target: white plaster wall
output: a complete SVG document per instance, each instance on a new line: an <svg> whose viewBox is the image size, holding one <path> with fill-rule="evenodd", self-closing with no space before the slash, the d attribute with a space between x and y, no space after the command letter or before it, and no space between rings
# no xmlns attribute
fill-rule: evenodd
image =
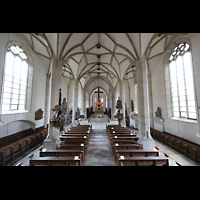
<svg viewBox="0 0 200 200"><path fill-rule="evenodd" d="M9 40L9 41L13 40L18 41L24 44L29 51L32 57L33 61L33 73L32 94L31 109L29 113L11 114L1 115L1 120L5 122L4 123L0 123L0 137L11 133L15 133L26 129L31 128L29 121L33 124L35 124L35 128L39 127L44 125L44 119L39 120L35 121L35 111L39 109L41 107L44 112L45 110L45 102L46 80L46 75L48 68L48 61L47 59L40 56L33 52L29 45L26 41L23 35L18 33L19 34L11 34ZM2 82L4 63L4 58L5 54L6 46L8 42L8 34L6 33L1 33L0 36L0 90L0 94L2 97Z"/></svg>
<svg viewBox="0 0 200 200"><path fill-rule="evenodd" d="M157 107L160 107L162 111L162 116L164 119L164 131L171 133L175 135L183 138L198 144L200 144L200 138L197 137L196 134L199 130L199 120L195 123L186 122L175 120L168 118L167 113L167 106L164 76L164 64L163 60L165 54L160 55L154 58L149 61L150 72L152 77L152 89L153 107L154 116L157 109ZM188 34L183 37L183 36L180 38L186 38L190 40L192 45L191 47L192 49L193 60L194 72L194 76L196 88L197 103L197 107L199 107L200 103L200 87L198 87L200 84L200 69L199 65L200 61L200 34ZM176 40L179 39L176 36ZM199 108L198 110L198 116L199 114Z"/></svg>

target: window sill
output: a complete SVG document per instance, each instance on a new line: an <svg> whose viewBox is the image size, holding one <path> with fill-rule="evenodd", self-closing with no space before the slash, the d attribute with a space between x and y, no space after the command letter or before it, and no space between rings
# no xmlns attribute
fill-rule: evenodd
<svg viewBox="0 0 200 200"><path fill-rule="evenodd" d="M183 118L176 117L172 117L168 119L175 120L185 122L191 123L198 124L198 120L195 120Z"/></svg>
<svg viewBox="0 0 200 200"><path fill-rule="evenodd" d="M11 111L2 111L2 115L11 114L16 114L27 113L30 111L24 110L15 110Z"/></svg>

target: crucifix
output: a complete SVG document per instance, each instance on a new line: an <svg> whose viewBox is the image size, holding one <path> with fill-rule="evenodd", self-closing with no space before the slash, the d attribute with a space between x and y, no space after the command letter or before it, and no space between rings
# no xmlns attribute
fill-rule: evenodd
<svg viewBox="0 0 200 200"><path fill-rule="evenodd" d="M98 91L94 92L97 93L98 93L98 102L100 102L100 93L104 93L102 91L101 92L99 87L98 86Z"/></svg>

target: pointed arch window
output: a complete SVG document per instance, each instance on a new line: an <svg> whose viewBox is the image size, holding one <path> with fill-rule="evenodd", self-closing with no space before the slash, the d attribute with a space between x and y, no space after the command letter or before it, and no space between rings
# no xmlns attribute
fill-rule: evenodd
<svg viewBox="0 0 200 200"><path fill-rule="evenodd" d="M196 120L197 118L195 94L194 83L193 67L191 55L190 47L188 43L180 43L180 44L176 46L172 52L169 57L169 69L171 94L172 112L173 117L192 119Z"/></svg>
<svg viewBox="0 0 200 200"><path fill-rule="evenodd" d="M30 109L31 88L32 84L32 73L30 73L30 72L27 55L21 47L17 45L13 45L9 47L8 47L5 58L4 75L4 80L2 94L3 94L2 99L2 113L6 113L8 111L14 112L19 111L29 111Z"/></svg>

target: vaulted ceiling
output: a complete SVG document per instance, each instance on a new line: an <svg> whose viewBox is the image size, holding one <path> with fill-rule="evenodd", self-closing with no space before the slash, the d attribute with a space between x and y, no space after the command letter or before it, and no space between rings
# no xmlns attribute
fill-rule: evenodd
<svg viewBox="0 0 200 200"><path fill-rule="evenodd" d="M23 34L29 42L35 52L49 60L53 54L62 61L62 75L67 78L75 78L79 80L83 88L89 80L94 77L98 78L100 76L107 79L115 88L118 80L125 78L126 79L130 79L134 77L136 71L134 65L136 60L145 56L149 60L163 53L172 39L178 33L37 33Z"/></svg>

